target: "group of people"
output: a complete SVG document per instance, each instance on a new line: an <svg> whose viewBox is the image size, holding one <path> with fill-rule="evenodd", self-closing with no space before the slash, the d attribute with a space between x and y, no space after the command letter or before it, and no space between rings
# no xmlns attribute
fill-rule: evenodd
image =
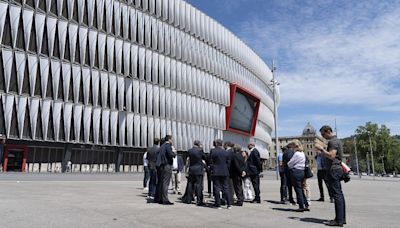
<svg viewBox="0 0 400 228"><path fill-rule="evenodd" d="M337 226L341 227L346 224L345 201L341 186L341 180L344 180L345 174L340 163L343 157L343 150L341 142L335 135L330 126L324 125L320 130L322 137L328 140L327 149L324 145L318 144L315 145L317 169L318 184L320 192L320 198L316 201L325 201L323 186L323 181L326 184L330 198L330 202L335 204L335 218L325 224L329 226ZM298 140L294 140L284 147L282 153L278 156L279 164L279 171L281 179L280 195L282 204L288 202L296 206L293 196L293 188L296 194L297 204L299 208L294 211L300 212L310 211L310 187L306 179L312 176L309 172L309 158L305 155L302 143Z"/></svg>
<svg viewBox="0 0 400 228"><path fill-rule="evenodd" d="M199 206L205 206L203 192L204 184L204 175L207 175L208 191L211 195L211 182L213 187L214 207L220 209L222 204L226 204L228 210L233 206L242 206L245 200L244 184L248 179L254 189L253 203L261 203L260 192L260 174L263 170L259 152L253 143L248 144L248 150L243 150L241 145L216 139L213 143L213 147L208 154L204 153L200 140L195 140L192 148L187 151L187 185L182 200L185 204L194 202ZM331 127L325 125L320 130L321 136L328 140L327 148L319 144L315 145L318 174L318 182L320 190L320 197L317 201L324 201L323 180L327 186L331 202L335 204L335 218L325 225L342 227L346 222L345 201L341 186L341 182L345 175L341 165L343 154L342 144L336 137ZM293 140L283 149L283 153L278 156L280 164L279 169L281 180L281 201L296 205L293 195L293 188L296 195L298 209L294 210L299 212L310 211L310 187L306 179L310 177L309 158L305 155L302 143L298 140ZM168 190L172 174L174 174L175 183L180 183L180 174L183 170L183 161L173 148L171 135L167 135L163 140L155 139L153 146L148 148L145 156L149 174L148 198L153 202L166 205L172 205L168 198ZM180 193L180 185L174 184L174 192ZM237 198L234 203L234 194Z"/></svg>
<svg viewBox="0 0 400 228"><path fill-rule="evenodd" d="M261 203L260 192L260 174L262 170L262 165L260 154L253 143L248 144L248 151L242 149L241 145L216 139L213 143L214 148L208 154L204 153L200 140L195 140L192 148L187 151L187 158L186 162L187 172L187 184L184 195L182 197L182 202L189 203L195 202L199 206L204 206L205 202L203 194L204 184L204 176L207 175L208 189L209 196L211 196L211 188L215 200L214 207L219 208L225 204L229 210L233 205L238 206L242 206L248 192L244 193L247 188L242 185L246 177L251 184L251 188L254 192L251 202L257 203ZM154 138L154 145L148 148L143 158L144 162L145 175L143 184L145 190L148 190L148 199L153 202L166 205L172 205L168 198L168 190L172 178L172 183L173 193L181 194L180 187L181 175L183 171L184 163L180 154L179 156L173 146L172 137L168 135L161 140ZM234 194L237 198L234 204Z"/></svg>

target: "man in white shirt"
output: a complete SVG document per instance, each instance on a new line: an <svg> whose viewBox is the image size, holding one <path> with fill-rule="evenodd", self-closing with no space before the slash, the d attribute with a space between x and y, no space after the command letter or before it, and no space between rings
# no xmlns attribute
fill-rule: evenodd
<svg viewBox="0 0 400 228"><path fill-rule="evenodd" d="M179 154L178 156L177 153L177 149L176 151L175 147L172 147L173 152L177 155L173 158L172 171L172 176L171 181L172 179L172 184L173 194L176 194L181 195L181 190L180 192L181 186L181 174L183 170L184 166L182 157Z"/></svg>
<svg viewBox="0 0 400 228"><path fill-rule="evenodd" d="M148 185L149 177L149 172L147 156L147 152L145 152L143 156L143 161L144 173L143 186L143 190L146 191L148 190L147 183Z"/></svg>

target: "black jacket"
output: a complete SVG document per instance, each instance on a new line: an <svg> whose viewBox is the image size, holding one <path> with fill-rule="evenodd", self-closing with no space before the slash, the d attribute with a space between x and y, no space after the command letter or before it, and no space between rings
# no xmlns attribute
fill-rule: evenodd
<svg viewBox="0 0 400 228"><path fill-rule="evenodd" d="M232 153L231 156L230 176L232 177L239 176L241 177L243 171L246 171L246 164L243 157L242 156L240 152L238 153Z"/></svg>
<svg viewBox="0 0 400 228"><path fill-rule="evenodd" d="M294 151L291 149L289 149L283 154L282 159L283 165L286 169L288 167L287 164L293 156L294 155Z"/></svg>
<svg viewBox="0 0 400 228"><path fill-rule="evenodd" d="M231 153L219 147L212 149L210 152L212 168L212 175L215 176L229 176L229 171L231 159Z"/></svg>
<svg viewBox="0 0 400 228"><path fill-rule="evenodd" d="M202 148L196 147L194 147L190 149L189 148L188 153L190 166L189 169L189 174L192 175L203 175L204 173L204 168L205 166L202 160L206 161L206 157L204 153Z"/></svg>
<svg viewBox="0 0 400 228"><path fill-rule="evenodd" d="M172 150L172 145L169 143L164 143L160 148L157 157L156 162L156 166L159 167L165 165L172 165L173 163L173 158L175 155Z"/></svg>
<svg viewBox="0 0 400 228"><path fill-rule="evenodd" d="M147 155L148 165L150 169L156 169L156 165L157 153L160 148L159 146L154 145L153 147L149 147L147 150Z"/></svg>
<svg viewBox="0 0 400 228"><path fill-rule="evenodd" d="M259 152L255 147L251 152L248 158L247 162L249 174L250 176L254 175L258 175L262 170L261 161Z"/></svg>

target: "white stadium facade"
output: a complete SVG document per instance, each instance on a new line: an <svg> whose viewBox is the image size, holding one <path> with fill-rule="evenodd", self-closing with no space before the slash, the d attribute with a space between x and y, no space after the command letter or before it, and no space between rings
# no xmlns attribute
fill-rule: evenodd
<svg viewBox="0 0 400 228"><path fill-rule="evenodd" d="M170 134L178 151L183 153L192 146L192 142L197 138L204 144L205 153L209 151L215 138L220 138L244 145L253 141L264 159L268 159L274 120L273 109L272 72L259 56L225 27L184 1L178 0L0 0L0 133L6 140L5 150L1 156L2 171L49 172L63 172L70 169L74 172L132 172L141 170L142 156L146 147L152 145L154 137L160 138ZM276 93L276 99L279 103L279 87Z"/></svg>

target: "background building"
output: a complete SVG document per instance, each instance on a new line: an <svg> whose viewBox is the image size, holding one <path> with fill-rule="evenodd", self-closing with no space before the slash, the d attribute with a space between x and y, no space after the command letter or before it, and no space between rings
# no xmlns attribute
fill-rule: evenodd
<svg viewBox="0 0 400 228"><path fill-rule="evenodd" d="M102 172L119 171L128 172L140 170L144 148L152 144L153 138L171 134L178 151L185 151L191 146L194 139L202 140L207 153L216 137L246 145L250 141L254 141L263 158L267 159L273 123L273 99L270 83L272 75L267 65L247 46L233 34L214 20L182 0L86 0L10 1L0 0L0 133L7 137L3 161L3 170L52 172L65 171L69 163L73 172ZM276 98L279 103L279 87Z"/></svg>
<svg viewBox="0 0 400 228"><path fill-rule="evenodd" d="M313 150L316 143L320 143L325 144L328 142L325 139L318 135L314 127L309 123L307 123L307 124L303 130L302 134L298 136L287 136L278 138L279 143L280 147L287 145L290 141L297 139L298 140L303 144L305 155L309 157L311 167L315 170L316 170L316 163L315 158L316 154L314 150ZM276 157L275 144L274 146L275 139L273 139L273 147L271 144L271 157L270 162L271 168L275 168L276 166Z"/></svg>

